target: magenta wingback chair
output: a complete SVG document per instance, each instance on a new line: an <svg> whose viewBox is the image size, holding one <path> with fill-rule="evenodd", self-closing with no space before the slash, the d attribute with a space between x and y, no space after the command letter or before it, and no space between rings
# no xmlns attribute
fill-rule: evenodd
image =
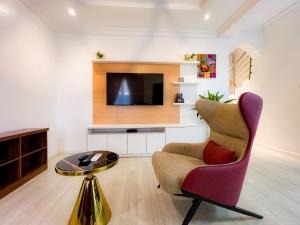
<svg viewBox="0 0 300 225"><path fill-rule="evenodd" d="M162 152L158 152L153 155L153 164L155 173L162 188L172 195L188 197L195 199L183 222L183 225L189 224L200 204L203 201L231 210L250 216L262 219L261 215L236 207L242 188L250 156L251 151L263 104L262 98L252 93L243 93L239 99L238 104L224 104L206 100L199 100L196 104L197 109L202 118L206 121L211 130L208 140L203 143L197 144L180 144L172 143L167 145ZM237 160L233 163L217 165L206 165L203 161L203 150L206 144L210 139L229 149L236 150ZM175 160L176 164L173 171L169 168L171 164L170 160ZM175 171L180 171L177 175Z"/></svg>

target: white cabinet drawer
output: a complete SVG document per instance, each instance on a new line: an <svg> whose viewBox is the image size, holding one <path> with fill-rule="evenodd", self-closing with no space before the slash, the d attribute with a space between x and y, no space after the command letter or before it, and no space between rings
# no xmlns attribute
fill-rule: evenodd
<svg viewBox="0 0 300 225"><path fill-rule="evenodd" d="M156 151L161 151L165 145L165 133L148 133L147 136L147 153L154 153Z"/></svg>
<svg viewBox="0 0 300 225"><path fill-rule="evenodd" d="M107 143L107 150L110 151L114 152L118 154L127 154L127 134L108 134Z"/></svg>
<svg viewBox="0 0 300 225"><path fill-rule="evenodd" d="M128 154L145 154L146 152L146 134L144 133L128 133Z"/></svg>
<svg viewBox="0 0 300 225"><path fill-rule="evenodd" d="M89 135L88 136L88 151L103 150L107 150L107 135L105 134L91 134Z"/></svg>
<svg viewBox="0 0 300 225"><path fill-rule="evenodd" d="M170 143L174 142L181 143L199 143L204 141L205 135L205 130L204 126L200 126L198 127L190 127L170 128L166 128L166 143Z"/></svg>

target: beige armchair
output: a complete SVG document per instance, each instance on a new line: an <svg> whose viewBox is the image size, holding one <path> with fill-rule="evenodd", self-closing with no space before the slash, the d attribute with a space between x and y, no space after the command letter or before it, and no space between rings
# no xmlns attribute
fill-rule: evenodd
<svg viewBox="0 0 300 225"><path fill-rule="evenodd" d="M193 198L193 204L182 224L187 225L193 216L202 201L204 201L247 215L261 219L264 217L240 208L236 207L240 194L246 172L252 146L262 108L262 99L257 95L250 93L244 93L239 99L238 104L225 104L203 99L197 101L196 106L198 111L202 118L206 121L210 128L210 136L205 142L198 144L194 144L172 143L165 146L161 152L155 152L152 159L153 167L157 178L161 187L168 193L172 195L178 195ZM210 165L206 165L203 160L203 154L205 146L210 139L223 147L234 151L237 158L236 161L226 164Z"/></svg>
<svg viewBox="0 0 300 225"><path fill-rule="evenodd" d="M193 169L206 164L203 161L203 151L205 146L210 139L229 149L235 150L239 159L241 158L246 148L248 140L248 130L241 113L238 105L234 104L224 104L213 101L201 99L197 101L196 106L197 109L202 118L207 122L210 128L210 137L203 143L195 144L175 143L171 143L165 146L161 152L155 152L153 156L152 161L155 173L160 184L163 189L170 194L177 194L181 193L181 183L188 173Z"/></svg>
<svg viewBox="0 0 300 225"><path fill-rule="evenodd" d="M168 193L172 195L181 193L181 184L184 178L192 169L205 165L202 159L203 150L206 142L204 143L196 144L174 143L167 144L163 149L162 152L155 152L152 158L153 167L157 178L162 188Z"/></svg>

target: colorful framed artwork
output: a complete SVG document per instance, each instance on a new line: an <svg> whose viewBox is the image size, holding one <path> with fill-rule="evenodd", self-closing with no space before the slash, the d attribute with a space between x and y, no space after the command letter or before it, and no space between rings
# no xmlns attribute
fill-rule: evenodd
<svg viewBox="0 0 300 225"><path fill-rule="evenodd" d="M200 78L216 78L216 54L197 54L197 61L199 61L199 63L197 66L197 77Z"/></svg>

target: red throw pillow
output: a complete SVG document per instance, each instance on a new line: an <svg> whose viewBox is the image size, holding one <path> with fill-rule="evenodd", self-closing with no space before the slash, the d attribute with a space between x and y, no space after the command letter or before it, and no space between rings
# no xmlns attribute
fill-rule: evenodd
<svg viewBox="0 0 300 225"><path fill-rule="evenodd" d="M211 140L207 143L207 144L204 149L203 155L203 159L206 164L224 164L234 162L237 158L234 151L229 150L221 146L215 142Z"/></svg>

